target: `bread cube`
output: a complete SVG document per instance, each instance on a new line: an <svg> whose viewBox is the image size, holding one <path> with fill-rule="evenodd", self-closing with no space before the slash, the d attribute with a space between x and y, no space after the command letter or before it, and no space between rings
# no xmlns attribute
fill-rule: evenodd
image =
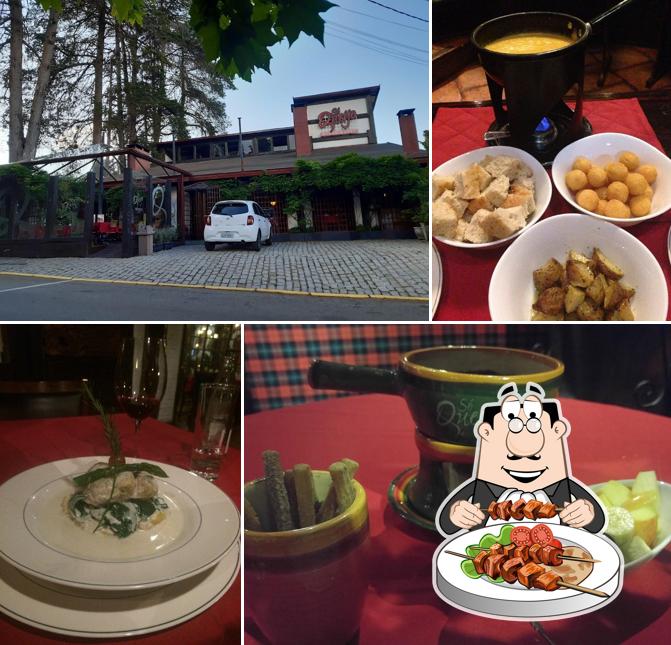
<svg viewBox="0 0 671 645"><path fill-rule="evenodd" d="M489 211L493 211L494 208L489 200L482 193L480 196L472 200L470 200L467 209L467 211L473 214L482 209Z"/></svg>
<svg viewBox="0 0 671 645"><path fill-rule="evenodd" d="M494 208L495 208L501 205L508 195L510 184L508 177L504 175L495 178L482 193L482 197L486 198Z"/></svg>
<svg viewBox="0 0 671 645"><path fill-rule="evenodd" d="M465 232L469 224L469 222L462 218L458 221L455 233L454 239L458 241L464 241Z"/></svg>
<svg viewBox="0 0 671 645"><path fill-rule="evenodd" d="M477 164L473 164L465 171L456 176L455 181L455 186L454 191L457 197L467 200L474 199L480 196L481 191L488 186L493 177Z"/></svg>
<svg viewBox="0 0 671 645"><path fill-rule="evenodd" d="M433 174L432 179L432 190L433 200L436 200L446 190L454 190L455 178L452 176Z"/></svg>
<svg viewBox="0 0 671 645"><path fill-rule="evenodd" d="M497 239L502 239L507 237L518 231L526 225L527 212L525 207L519 206L509 208L496 208L486 222L486 230L491 237Z"/></svg>
<svg viewBox="0 0 671 645"><path fill-rule="evenodd" d="M469 224L468 225L464 234L464 241L475 243L484 243L492 241L492 238L485 227L487 220L491 217L492 213L484 209L481 209L473 215Z"/></svg>
<svg viewBox="0 0 671 645"><path fill-rule="evenodd" d="M501 205L504 208L508 208L518 206L523 206L526 210L527 214L531 214L536 209L533 193L534 192L519 184L514 184L511 189L509 194Z"/></svg>
<svg viewBox="0 0 671 645"><path fill-rule="evenodd" d="M459 220L458 216L454 209L446 202L442 200L438 200L433 204L432 217L432 234L438 237L445 237L449 239L454 239L456 234L457 225Z"/></svg>
<svg viewBox="0 0 671 645"><path fill-rule="evenodd" d="M468 205L468 201L457 197L453 191L447 190L441 196L439 200L445 202L456 212L458 217L462 217ZM435 202L434 205L435 208Z"/></svg>
<svg viewBox="0 0 671 645"><path fill-rule="evenodd" d="M522 169L522 164L520 160L506 155L494 156L487 155L481 164L484 169L491 175L496 178L505 175L508 179L512 180L518 177Z"/></svg>

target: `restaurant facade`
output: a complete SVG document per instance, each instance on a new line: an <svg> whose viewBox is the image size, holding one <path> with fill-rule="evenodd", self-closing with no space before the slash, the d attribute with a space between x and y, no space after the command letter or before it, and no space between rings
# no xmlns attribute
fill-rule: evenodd
<svg viewBox="0 0 671 645"><path fill-rule="evenodd" d="M392 186L376 195L374 199L363 191L334 186L321 190L314 190L298 209L287 204L287 195L280 191L231 194L231 187L248 185L256 177L264 175L293 175L299 159L325 164L345 155L357 155L370 160L400 155L422 166L428 166L428 152L420 148L413 109L401 109L397 114L401 143L378 142L374 112L380 87L374 86L294 98L291 107L293 126L161 142L154 146L153 155L185 172L182 190L172 185L166 195L170 200L170 224L177 227L185 239L202 239L204 222L213 205L221 199L252 198L272 214L274 239L295 239L289 236L313 239L350 239L363 235L385 237L414 237L412 218L402 206L402 190ZM131 157L130 162L138 177L148 172L159 182L163 171L160 167Z"/></svg>

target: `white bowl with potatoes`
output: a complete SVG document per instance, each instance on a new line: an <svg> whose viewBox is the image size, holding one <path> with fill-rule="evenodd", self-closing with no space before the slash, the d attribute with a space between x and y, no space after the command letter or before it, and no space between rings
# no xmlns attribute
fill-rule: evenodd
<svg viewBox="0 0 671 645"><path fill-rule="evenodd" d="M617 133L601 133L580 139L562 149L552 164L552 179L561 196L577 210L594 217L627 227L658 217L671 209L671 160L653 146L635 137Z"/></svg>
<svg viewBox="0 0 671 645"><path fill-rule="evenodd" d="M616 543L623 553L626 571L634 569L657 556L671 543L671 484L657 480L655 471L643 471L638 473L636 479L614 480L589 486L597 495L606 510L608 521L605 532Z"/></svg>
<svg viewBox="0 0 671 645"><path fill-rule="evenodd" d="M551 216L524 232L502 255L493 272L489 288L489 308L492 321L550 321L573 320L590 322L603 320L626 321L666 321L668 305L667 285L660 265L648 248L627 231L608 222L572 213Z"/></svg>
<svg viewBox="0 0 671 645"><path fill-rule="evenodd" d="M552 193L552 185L546 170L533 156L519 149L507 146L497 146L477 149L449 160L434 170L432 176L432 234L443 243L456 247L478 249L487 249L507 244L539 220L547 209Z"/></svg>

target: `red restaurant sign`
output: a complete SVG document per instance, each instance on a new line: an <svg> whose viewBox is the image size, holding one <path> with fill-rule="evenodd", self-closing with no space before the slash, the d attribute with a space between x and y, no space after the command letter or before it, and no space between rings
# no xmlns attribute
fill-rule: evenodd
<svg viewBox="0 0 671 645"><path fill-rule="evenodd" d="M354 109L349 109L341 112L341 108L337 107L329 111L321 112L318 116L318 125L321 130L328 128L331 133L335 130L336 125L340 125L344 131L349 128L351 122L357 120L357 113Z"/></svg>

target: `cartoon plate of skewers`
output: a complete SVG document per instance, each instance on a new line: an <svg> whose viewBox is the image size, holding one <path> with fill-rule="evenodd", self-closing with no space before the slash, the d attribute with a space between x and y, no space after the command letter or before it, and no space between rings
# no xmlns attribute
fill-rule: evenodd
<svg viewBox="0 0 671 645"><path fill-rule="evenodd" d="M458 535L444 542L434 555L434 589L448 603L470 613L507 620L544 620L566 618L590 612L603 607L616 597L622 586L622 559L619 551L606 537L563 525L552 525L552 529L536 522L502 524L486 527ZM494 529L512 537L508 543L495 542L485 547L478 546L484 536L491 536ZM510 519L509 509L491 508L490 513L501 511L502 519ZM465 574L464 562L471 562L470 574Z"/></svg>

